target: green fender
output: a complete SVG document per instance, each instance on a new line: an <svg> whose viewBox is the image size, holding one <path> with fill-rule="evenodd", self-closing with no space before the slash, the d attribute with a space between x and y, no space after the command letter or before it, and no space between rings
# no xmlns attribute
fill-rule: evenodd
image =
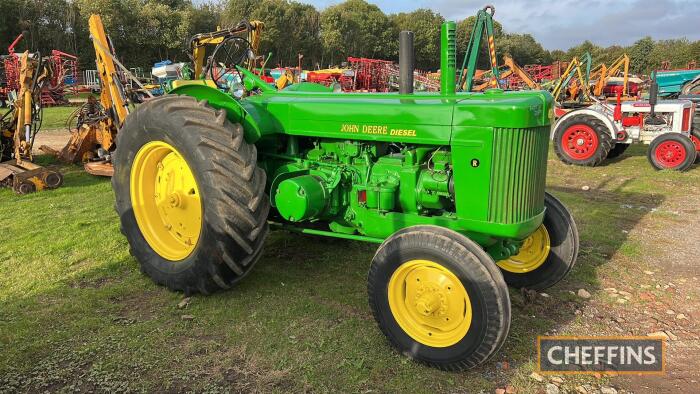
<svg viewBox="0 0 700 394"><path fill-rule="evenodd" d="M201 84L188 84L177 87L168 93L170 94L185 95L193 97L199 100L206 100L210 106L216 109L222 109L226 111L228 120L234 123L238 123L243 126L245 133L245 140L251 144L257 142L263 135L260 118L256 116L254 112L243 107L241 103L230 95L212 87Z"/></svg>

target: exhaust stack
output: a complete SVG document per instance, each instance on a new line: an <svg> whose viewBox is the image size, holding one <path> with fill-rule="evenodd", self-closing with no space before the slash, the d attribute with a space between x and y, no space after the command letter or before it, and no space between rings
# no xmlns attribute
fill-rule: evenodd
<svg viewBox="0 0 700 394"><path fill-rule="evenodd" d="M441 91L442 95L455 95L456 87L456 22L450 21L443 23L441 31Z"/></svg>
<svg viewBox="0 0 700 394"><path fill-rule="evenodd" d="M415 66L414 45L414 33L410 31L402 31L400 34L400 42L399 57L400 75L399 88L400 94L412 94L414 91L414 70Z"/></svg>
<svg viewBox="0 0 700 394"><path fill-rule="evenodd" d="M650 113L648 117L644 122L651 125L663 125L667 123L660 117L656 115L655 108L657 104L658 98L658 84L656 80L656 73L653 73L651 83L649 89L649 97Z"/></svg>

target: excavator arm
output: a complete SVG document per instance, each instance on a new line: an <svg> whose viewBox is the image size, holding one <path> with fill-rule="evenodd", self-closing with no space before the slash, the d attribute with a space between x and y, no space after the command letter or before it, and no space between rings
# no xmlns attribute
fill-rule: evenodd
<svg viewBox="0 0 700 394"><path fill-rule="evenodd" d="M553 88L552 93L555 101L559 102L560 96L565 89L571 89L572 96L576 96L580 90L583 92L585 100L590 100L588 87L588 83L592 61L589 53L585 53L585 58L583 62L577 57L573 58L569 65ZM585 72L583 71L583 67L585 67ZM571 81L576 78L573 83Z"/></svg>
<svg viewBox="0 0 700 394"><path fill-rule="evenodd" d="M112 44L106 33L100 16L94 14L89 17L89 31L95 52L97 72L101 87L99 103L93 97L73 114L71 120L77 119L77 127L71 131L71 137L68 143L60 152L46 146L41 146L42 150L58 157L61 161L74 163L85 162L85 170L93 175L110 176L114 173L111 163L111 154L116 148L116 137L117 133L129 114L129 104L127 93L122 78L129 78L143 89L143 85L121 64L117 58Z"/></svg>
<svg viewBox="0 0 700 394"><path fill-rule="evenodd" d="M517 75L530 89L534 90L538 90L541 88L539 84L534 81L528 73L524 70L508 55L504 55L504 64L511 72L513 74ZM503 76L506 74L502 74L502 78Z"/></svg>
<svg viewBox="0 0 700 394"><path fill-rule="evenodd" d="M467 49L459 75L458 80L458 87L463 87L463 90L468 92L472 90L479 52L482 38L485 34L488 44L489 54L492 77L489 83L491 87L496 88L500 77L496 55L494 30L493 25L493 16L495 13L495 6L488 5L477 13L476 20L469 38Z"/></svg>
<svg viewBox="0 0 700 394"><path fill-rule="evenodd" d="M100 94L100 102L103 108L111 110L112 114L111 118L117 128L121 126L129 113L128 104L125 91L118 74L115 64L115 55L113 47L107 36L100 15L92 15L89 19L89 26L90 36L93 42L96 58L96 65L102 88ZM109 146L104 148L109 150Z"/></svg>
<svg viewBox="0 0 700 394"><path fill-rule="evenodd" d="M623 87L622 96L629 96L629 89L628 85L629 81L629 72L630 60L627 54L623 54L614 61L608 70L605 76L603 85L601 88L601 94L602 92L602 88L607 84L609 77L616 77L622 69L623 75Z"/></svg>
<svg viewBox="0 0 700 394"><path fill-rule="evenodd" d="M594 96L599 97L603 94L603 90L606 84L607 74L608 70L606 64L602 63L594 68L591 72L589 79L591 81L595 81L592 90Z"/></svg>
<svg viewBox="0 0 700 394"><path fill-rule="evenodd" d="M194 68L194 75L198 78L205 78L205 61L206 47L218 45L222 43L230 37L241 35L243 33L247 33L247 40L254 54L258 53L261 38L264 27L264 23L260 21L242 21L237 26L226 29L220 29L214 32L202 33L193 36L190 41L190 47L192 55L192 60ZM247 68L252 70L255 66L255 59L248 59Z"/></svg>

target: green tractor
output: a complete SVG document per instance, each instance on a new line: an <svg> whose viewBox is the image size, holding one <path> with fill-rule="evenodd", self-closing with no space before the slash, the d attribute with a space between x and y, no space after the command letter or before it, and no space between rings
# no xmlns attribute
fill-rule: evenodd
<svg viewBox="0 0 700 394"><path fill-rule="evenodd" d="M441 93L413 93L412 33L401 34L401 93L350 94L327 91L303 83L280 92L243 67L236 67L244 86L234 91L209 80L184 82L168 95L144 103L128 117L118 135L113 184L121 227L142 270L156 282L178 292L207 294L234 286L247 275L260 258L270 226L300 233L377 243L379 247L368 271L369 306L381 330L399 352L440 369L459 370L474 367L492 357L506 340L510 324L511 307L507 284L520 288L545 289L560 281L573 267L578 253L578 233L572 216L557 199L544 191L553 100L546 91L506 92L496 89L480 94L457 91L455 22L442 25Z"/></svg>

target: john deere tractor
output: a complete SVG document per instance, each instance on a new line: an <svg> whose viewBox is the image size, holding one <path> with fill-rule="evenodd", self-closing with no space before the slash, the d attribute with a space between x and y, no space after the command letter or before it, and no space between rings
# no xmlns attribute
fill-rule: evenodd
<svg viewBox="0 0 700 394"><path fill-rule="evenodd" d="M542 91L506 92L495 89L480 93L457 92L455 22L442 25L441 92L413 94L413 33L401 33L401 93L348 94L324 90L315 85L297 84L279 91L242 66L235 67L242 85L205 80L182 82L168 95L146 102L128 116L118 136L113 183L122 230L144 272L156 282L176 291L207 294L234 286L246 276L261 257L269 227L304 233L380 244L371 264L368 277L369 306L382 332L400 352L435 367L451 370L470 368L488 360L504 344L510 325L510 301L507 285L542 290L560 281L574 265L578 249L578 234L573 218L559 200L544 191L553 99Z"/></svg>

